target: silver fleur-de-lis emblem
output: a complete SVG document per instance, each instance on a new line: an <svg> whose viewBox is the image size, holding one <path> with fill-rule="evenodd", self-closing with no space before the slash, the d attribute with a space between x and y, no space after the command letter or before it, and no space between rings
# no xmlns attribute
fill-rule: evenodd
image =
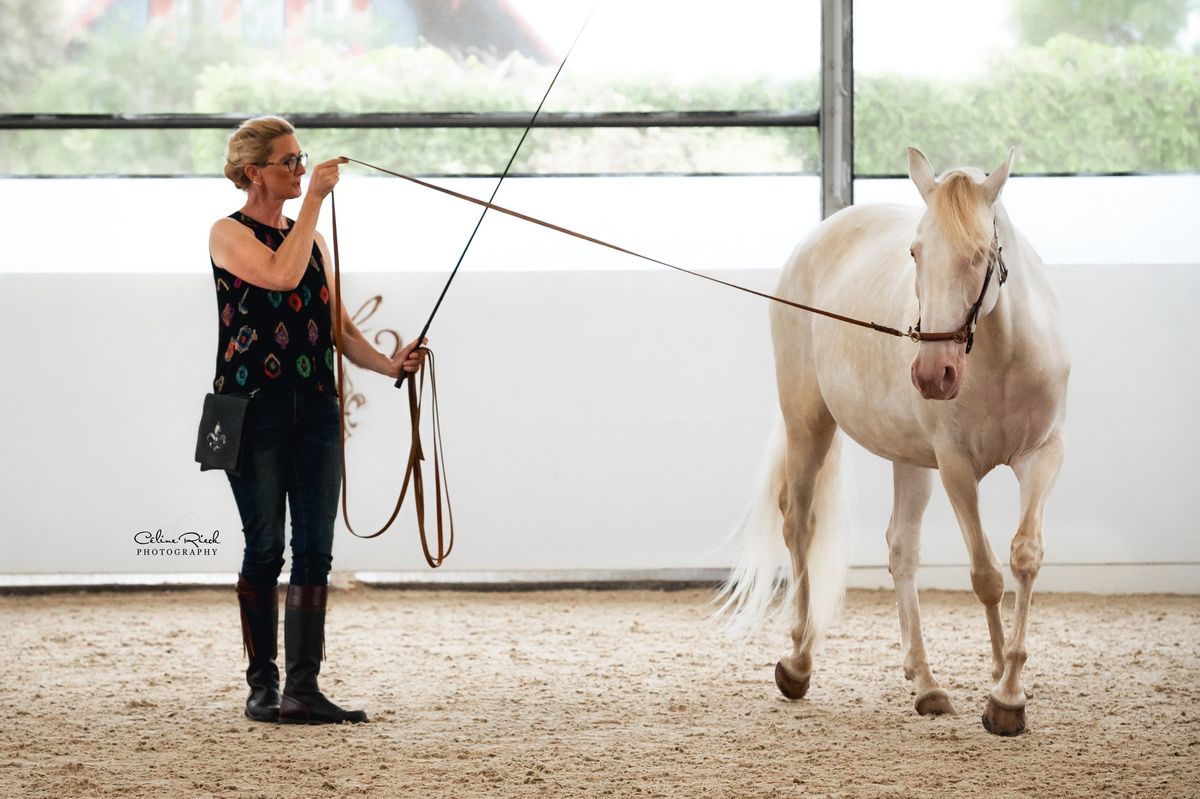
<svg viewBox="0 0 1200 799"><path fill-rule="evenodd" d="M207 437L208 446L212 452L218 452L226 445L226 436L222 430L219 422L217 422L212 430Z"/></svg>

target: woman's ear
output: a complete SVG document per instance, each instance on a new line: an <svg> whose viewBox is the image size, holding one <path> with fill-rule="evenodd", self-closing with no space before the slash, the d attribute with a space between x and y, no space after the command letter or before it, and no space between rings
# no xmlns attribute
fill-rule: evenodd
<svg viewBox="0 0 1200 799"><path fill-rule="evenodd" d="M261 171L259 166L254 164L249 164L243 167L244 174L250 183L254 185L260 185L260 177Z"/></svg>

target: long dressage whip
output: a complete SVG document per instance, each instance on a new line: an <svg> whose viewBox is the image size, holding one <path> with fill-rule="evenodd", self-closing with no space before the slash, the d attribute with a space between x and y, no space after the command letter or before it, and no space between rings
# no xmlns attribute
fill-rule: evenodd
<svg viewBox="0 0 1200 799"><path fill-rule="evenodd" d="M440 566L453 548L454 537L453 520L442 452L441 433L433 352L422 344L437 313L489 209L540 113L561 72L592 17L599 0L595 0L532 115L479 217L429 317L415 340L427 359L433 411L435 497L436 501L437 553L431 552L425 531L424 520L425 508L422 471L420 465L424 458L420 437L420 412L424 393L425 371L422 367L418 386L413 380L407 383L411 430L410 452L401 487L393 512L382 528L372 534L362 535L354 531L348 516L348 472L346 468L343 346L337 347L340 452L343 476L342 487L342 507L343 519L352 534L361 538L373 538L387 530L398 516L408 489L412 484L420 539L425 558L431 569ZM336 199L330 192L335 280L338 302L342 304ZM442 505L443 486L445 490L446 519L449 523L449 545L445 544ZM404 384L407 374L402 368L395 385L398 389Z"/></svg>
<svg viewBox="0 0 1200 799"><path fill-rule="evenodd" d="M572 52L587 26L599 2L595 0L551 80L522 134L492 192L487 205L485 205L428 319L416 339L417 342L423 342L436 314L440 307L485 217L501 186L508 175L515 160L538 117L547 99ZM397 388L401 387L408 374L402 370L395 384ZM348 159L356 163L364 163L353 159Z"/></svg>

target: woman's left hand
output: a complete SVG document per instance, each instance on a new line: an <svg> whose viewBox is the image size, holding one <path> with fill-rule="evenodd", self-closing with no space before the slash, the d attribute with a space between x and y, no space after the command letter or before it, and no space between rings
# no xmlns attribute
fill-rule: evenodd
<svg viewBox="0 0 1200 799"><path fill-rule="evenodd" d="M426 337L420 343L415 340L402 348L389 362L388 377L399 378L402 372L415 373L421 368L424 358L424 353L420 348L429 343Z"/></svg>

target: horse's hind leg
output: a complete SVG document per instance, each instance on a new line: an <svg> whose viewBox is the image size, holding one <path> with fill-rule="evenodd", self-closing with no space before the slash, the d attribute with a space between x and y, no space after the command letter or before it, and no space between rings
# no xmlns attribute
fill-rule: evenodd
<svg viewBox="0 0 1200 799"><path fill-rule="evenodd" d="M823 521L819 516L822 503L817 502L818 475L833 442L836 424L818 395L811 398L804 406L785 410L787 433L786 477L780 498L780 508L784 518L783 535L791 557L795 588L794 616L791 631L793 646L791 654L782 658L777 665L775 674L777 685L782 693L790 699L798 699L804 696L808 688L812 667L811 652L817 636L811 612L809 549L818 526ZM826 475L826 482L834 476Z"/></svg>
<svg viewBox="0 0 1200 799"><path fill-rule="evenodd" d="M889 570L894 580L904 660L903 665L906 678L913 681L916 695L915 708L922 715L940 715L954 712L949 697L934 678L928 665L922 631L916 576L919 565L919 548L922 517L931 495L932 477L929 469L897 463L893 465L894 479L894 506L887 532L889 551Z"/></svg>
<svg viewBox="0 0 1200 799"><path fill-rule="evenodd" d="M1017 582L1012 629L1003 649L1003 672L992 690L983 719L983 725L990 732L1002 735L1014 735L1024 731L1026 697L1021 684L1021 673L1027 657L1026 639L1033 583L1040 569L1043 556L1042 522L1045 502L1061 466L1063 456L1062 439L1056 434L1044 446L1012 463L1021 487L1021 518L1017 532L1012 541L1010 558L1011 570Z"/></svg>

